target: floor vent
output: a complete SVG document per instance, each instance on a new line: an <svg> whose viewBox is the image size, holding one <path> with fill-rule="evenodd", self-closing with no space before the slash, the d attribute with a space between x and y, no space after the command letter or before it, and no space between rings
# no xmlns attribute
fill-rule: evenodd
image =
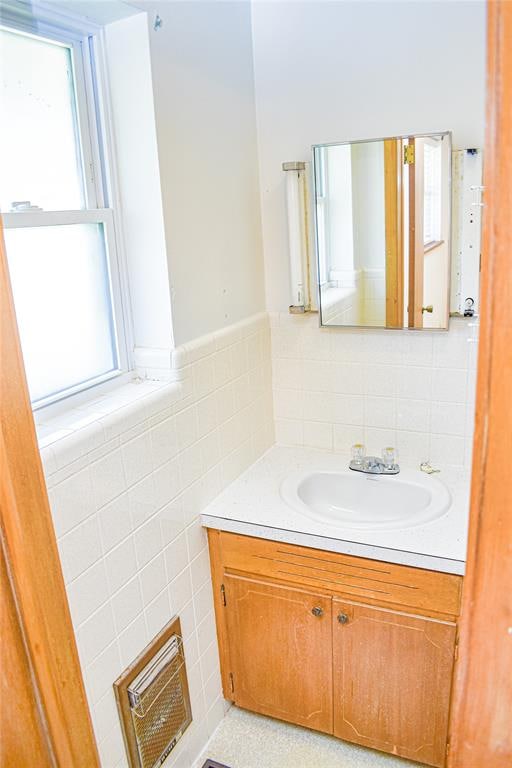
<svg viewBox="0 0 512 768"><path fill-rule="evenodd" d="M225 765L212 760L208 760L203 764L202 768L229 768L229 767Z"/></svg>
<svg viewBox="0 0 512 768"><path fill-rule="evenodd" d="M171 752L192 720L181 628L179 618L175 618L164 628L114 683L114 687L130 768L158 768Z"/></svg>

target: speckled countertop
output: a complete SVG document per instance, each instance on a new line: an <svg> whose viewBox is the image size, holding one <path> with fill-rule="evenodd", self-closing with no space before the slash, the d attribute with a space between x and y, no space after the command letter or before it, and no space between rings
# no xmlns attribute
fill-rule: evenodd
<svg viewBox="0 0 512 768"><path fill-rule="evenodd" d="M302 470L346 470L348 462L345 456L311 449L274 446L204 509L202 516L202 526L258 537L343 553L450 573L463 574L465 565L469 506L469 480L467 473L441 469L440 479L447 485L452 496L452 503L448 511L436 520L413 527L389 530L364 530L331 526L297 512L280 497L280 485L289 474Z"/></svg>

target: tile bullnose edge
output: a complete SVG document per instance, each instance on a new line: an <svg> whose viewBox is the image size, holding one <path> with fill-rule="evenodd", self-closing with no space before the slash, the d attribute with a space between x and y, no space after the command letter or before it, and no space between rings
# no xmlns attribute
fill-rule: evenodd
<svg viewBox="0 0 512 768"><path fill-rule="evenodd" d="M45 450L43 461L45 473L48 477L107 442L109 438L124 431L122 427L126 417L130 416L130 423L126 428L134 426L133 421L141 422L193 395L193 389L190 366L202 358L216 353L219 336L233 343L267 327L270 321L267 312L260 312L243 319L223 329L219 329L172 349L136 348L137 359L143 369L150 364L163 374L161 381L153 381L146 378L136 378L128 384L133 390L133 398L122 397L117 404L113 403L111 408L103 410L99 418L82 427L64 429L56 425L54 431L46 429L39 439L40 450ZM97 397L79 406L82 413L95 410L94 403L98 401ZM117 390L113 388L105 394L105 398L115 400ZM156 387L146 393L135 389L139 385ZM126 382L118 388L126 392ZM43 426L51 427L51 418ZM140 419L134 413L140 409Z"/></svg>

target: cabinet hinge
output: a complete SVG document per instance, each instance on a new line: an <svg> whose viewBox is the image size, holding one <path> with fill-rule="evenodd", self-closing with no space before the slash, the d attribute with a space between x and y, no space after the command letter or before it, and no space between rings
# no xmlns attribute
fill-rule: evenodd
<svg viewBox="0 0 512 768"><path fill-rule="evenodd" d="M446 744L445 755L446 762L448 759L451 747L451 744L449 739Z"/></svg>
<svg viewBox="0 0 512 768"><path fill-rule="evenodd" d="M225 590L225 586L222 584L220 588L221 594L221 598L223 606L227 606Z"/></svg>
<svg viewBox="0 0 512 768"><path fill-rule="evenodd" d="M404 146L404 165L413 165L415 162L415 147L413 143L408 145Z"/></svg>
<svg viewBox="0 0 512 768"><path fill-rule="evenodd" d="M234 680L233 673L230 672L229 675L230 683L231 693L234 694Z"/></svg>

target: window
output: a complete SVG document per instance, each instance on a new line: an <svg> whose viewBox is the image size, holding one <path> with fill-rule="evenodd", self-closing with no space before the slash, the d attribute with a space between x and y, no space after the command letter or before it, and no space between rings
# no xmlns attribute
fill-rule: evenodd
<svg viewBox="0 0 512 768"><path fill-rule="evenodd" d="M109 180L103 160L107 155L100 118L94 39L83 32L67 31L39 24L37 35L17 26L0 28L0 56L2 71L0 103L0 204L4 220L7 257L30 394L35 409L123 373L128 367L115 228L115 213L108 201Z"/></svg>
<svg viewBox="0 0 512 768"><path fill-rule="evenodd" d="M441 163L442 159L440 143L431 144L425 140L424 149L424 245L428 246L441 241L441 222L442 200L441 173Z"/></svg>

